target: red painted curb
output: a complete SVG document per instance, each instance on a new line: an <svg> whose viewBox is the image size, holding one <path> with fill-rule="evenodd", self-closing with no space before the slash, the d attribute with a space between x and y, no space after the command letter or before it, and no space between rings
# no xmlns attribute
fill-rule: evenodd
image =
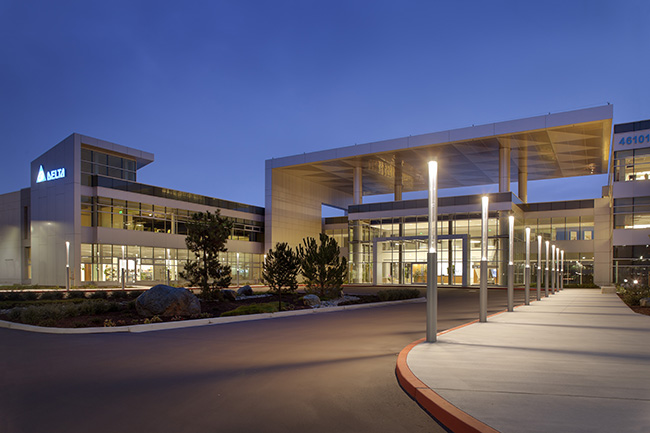
<svg viewBox="0 0 650 433"><path fill-rule="evenodd" d="M498 431L468 414L457 407L442 397L417 378L410 369L407 364L407 357L410 351L417 345L425 341L425 337L410 344L401 351L398 355L396 366L396 375L399 383L405 391L409 395L424 408L426 412L430 414L446 427L455 433L499 433ZM478 319L477 320L442 331L437 334L439 336L478 322ZM508 311L506 310L492 314L488 318L493 317Z"/></svg>

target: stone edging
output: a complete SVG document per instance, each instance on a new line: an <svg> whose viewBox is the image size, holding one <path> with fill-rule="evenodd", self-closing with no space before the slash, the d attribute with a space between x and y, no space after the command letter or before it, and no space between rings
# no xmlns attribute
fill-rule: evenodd
<svg viewBox="0 0 650 433"><path fill-rule="evenodd" d="M425 302L426 298L417 298L413 299L392 301L319 308L256 314L236 316L166 322L123 326L107 327L69 328L51 328L5 321L0 320L0 328L13 329L23 331L56 334L84 334L130 332L135 333L202 326L241 322L247 321L322 313L371 308L404 303L416 303Z"/></svg>

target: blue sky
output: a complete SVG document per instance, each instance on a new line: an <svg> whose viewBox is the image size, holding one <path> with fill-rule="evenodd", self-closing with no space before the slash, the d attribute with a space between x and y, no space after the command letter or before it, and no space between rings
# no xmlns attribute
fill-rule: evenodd
<svg viewBox="0 0 650 433"><path fill-rule="evenodd" d="M650 2L644 1L373 1L166 1L0 1L0 134L4 158L0 194L29 186L29 162L72 133L76 132L155 153L156 162L138 172L140 182L264 206L264 163L266 159L355 144L612 103L615 124L650 118L650 100L647 83L650 75ZM607 178L600 176L583 180L563 198L596 197ZM529 183L529 201L559 199L553 187Z"/></svg>

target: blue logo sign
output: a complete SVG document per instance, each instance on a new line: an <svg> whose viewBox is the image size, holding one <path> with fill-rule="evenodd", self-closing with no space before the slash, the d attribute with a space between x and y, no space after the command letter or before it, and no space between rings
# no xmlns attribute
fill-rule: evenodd
<svg viewBox="0 0 650 433"><path fill-rule="evenodd" d="M65 176L65 168L61 168L52 170L47 172L45 172L42 165L40 165L39 171L37 176L36 183L40 183L45 181L49 181L57 179L64 178Z"/></svg>

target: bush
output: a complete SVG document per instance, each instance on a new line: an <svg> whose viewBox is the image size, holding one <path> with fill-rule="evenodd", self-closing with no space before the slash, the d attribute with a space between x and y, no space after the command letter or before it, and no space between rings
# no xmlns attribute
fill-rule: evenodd
<svg viewBox="0 0 650 433"><path fill-rule="evenodd" d="M388 290L382 290L377 293L377 295L380 301L390 301L411 299L421 297L419 289L390 289Z"/></svg>
<svg viewBox="0 0 650 433"><path fill-rule="evenodd" d="M108 295L107 291L102 290L98 290L90 294L89 298L92 299L108 299Z"/></svg>
<svg viewBox="0 0 650 433"><path fill-rule="evenodd" d="M566 284L565 283L564 288L596 288L600 287L593 283L584 283L582 284Z"/></svg>
<svg viewBox="0 0 650 433"><path fill-rule="evenodd" d="M83 291L72 291L68 293L66 299L85 299L86 297L86 293Z"/></svg>
<svg viewBox="0 0 650 433"><path fill-rule="evenodd" d="M235 316L242 315L252 314L269 313L273 313L278 311L278 305L274 302L270 302L268 303L260 303L256 304L244 305L239 307L234 310L226 312L221 314L221 317ZM283 309L286 309L286 304L285 306L283 302Z"/></svg>
<svg viewBox="0 0 650 433"><path fill-rule="evenodd" d="M130 299L130 296L128 292L124 291L112 291L108 297L108 298L114 300L125 300Z"/></svg>
<svg viewBox="0 0 650 433"><path fill-rule="evenodd" d="M59 300L63 299L64 295L64 292L58 291L50 291L46 292L42 292L40 295L39 299L42 300Z"/></svg>
<svg viewBox="0 0 650 433"><path fill-rule="evenodd" d="M640 305L640 299L650 297L650 287L646 286L634 286L632 287L620 287L618 292L621 296L622 300L628 305L632 306L636 306Z"/></svg>
<svg viewBox="0 0 650 433"><path fill-rule="evenodd" d="M118 311L121 307L116 302L98 301L86 301L78 303L54 303L42 305L33 305L28 307L14 308L9 312L8 317L12 321L41 326L50 326L56 321L66 317L75 317L85 315L95 315L113 311Z"/></svg>

